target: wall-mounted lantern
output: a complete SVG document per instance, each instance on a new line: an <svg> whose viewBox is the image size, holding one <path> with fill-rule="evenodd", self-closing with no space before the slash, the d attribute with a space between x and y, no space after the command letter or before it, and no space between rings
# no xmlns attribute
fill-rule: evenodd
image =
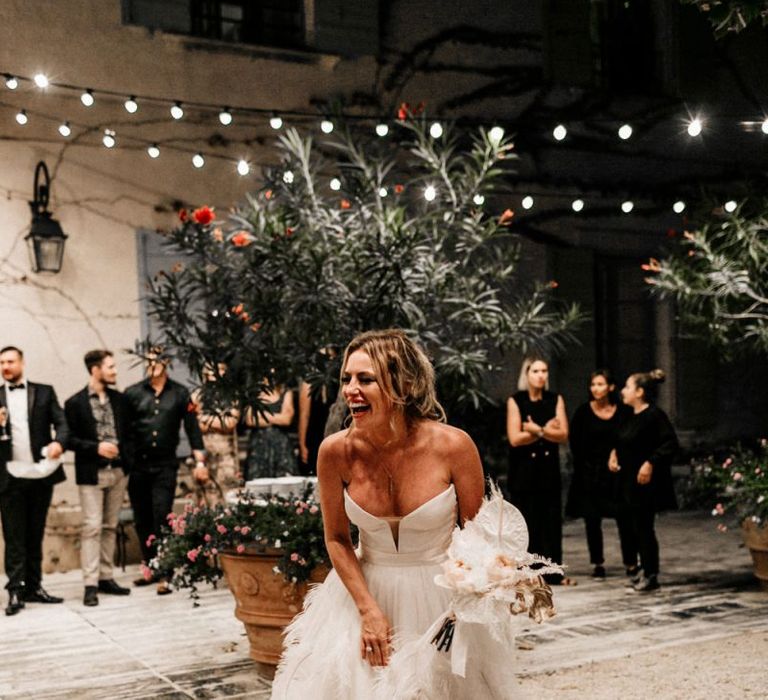
<svg viewBox="0 0 768 700"><path fill-rule="evenodd" d="M50 192L50 176L45 162L40 161L35 168L33 201L29 202L32 212L32 221L29 234L25 237L28 247L31 265L34 272L45 273L58 273L61 269L65 243L67 236L63 231L59 222L55 220L47 209ZM39 181L42 174L43 182Z"/></svg>

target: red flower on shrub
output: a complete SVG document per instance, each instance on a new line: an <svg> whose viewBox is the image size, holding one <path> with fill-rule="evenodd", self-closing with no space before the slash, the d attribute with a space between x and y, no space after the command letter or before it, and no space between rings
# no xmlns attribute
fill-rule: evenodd
<svg viewBox="0 0 768 700"><path fill-rule="evenodd" d="M294 232L294 228L290 227L286 227L285 231L285 235L286 237L290 237L292 236Z"/></svg>
<svg viewBox="0 0 768 700"><path fill-rule="evenodd" d="M248 245L252 243L252 239L249 233L245 231L240 231L234 235L231 240L232 244L238 247L243 247Z"/></svg>
<svg viewBox="0 0 768 700"><path fill-rule="evenodd" d="M272 190L270 189L269 189L265 191L264 195L267 200L269 200L272 198L273 194Z"/></svg>
<svg viewBox="0 0 768 700"><path fill-rule="evenodd" d="M404 190L405 189L404 185L400 184L395 184L394 186L394 190L395 194L401 194Z"/></svg>
<svg viewBox="0 0 768 700"><path fill-rule="evenodd" d="M347 210L351 208L351 203L346 199L342 199L340 202L340 208L343 210Z"/></svg>
<svg viewBox="0 0 768 700"><path fill-rule="evenodd" d="M178 211L178 216L179 220L183 223L187 222L188 218L188 214L187 209L183 208Z"/></svg>
<svg viewBox="0 0 768 700"><path fill-rule="evenodd" d="M556 289L559 287L559 283L555 280L551 280L548 284L548 286L552 289Z"/></svg>
<svg viewBox="0 0 768 700"><path fill-rule="evenodd" d="M213 211L214 210L207 206L204 206L197 209L193 212L193 217L195 222L201 225L208 225L214 220L215 216Z"/></svg>
<svg viewBox="0 0 768 700"><path fill-rule="evenodd" d="M251 324L250 328L253 332L257 332L261 329L262 324L258 322Z"/></svg>
<svg viewBox="0 0 768 700"><path fill-rule="evenodd" d="M231 307L231 312L237 315L241 314L243 311L244 307L242 303L238 304L238 305Z"/></svg>
<svg viewBox="0 0 768 700"><path fill-rule="evenodd" d="M499 219L499 225L509 225L512 221L514 216L514 212L510 209L506 209L501 215Z"/></svg>

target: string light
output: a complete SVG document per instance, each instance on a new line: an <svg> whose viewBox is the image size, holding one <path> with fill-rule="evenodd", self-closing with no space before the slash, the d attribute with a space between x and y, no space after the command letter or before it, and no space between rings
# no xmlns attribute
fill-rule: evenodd
<svg viewBox="0 0 768 700"><path fill-rule="evenodd" d="M5 83L6 87L10 90L15 90L18 88L19 82L17 78L13 75L7 74L6 76Z"/></svg>
<svg viewBox="0 0 768 700"><path fill-rule="evenodd" d="M376 134L380 137L386 137L389 132L389 126L384 123L380 123L376 125L375 130Z"/></svg>
<svg viewBox="0 0 768 700"><path fill-rule="evenodd" d="M761 126L761 130L763 134L768 134L768 118L767 118L762 122Z"/></svg>
<svg viewBox="0 0 768 700"><path fill-rule="evenodd" d="M690 121L687 127L687 133L692 137L696 137L700 135L703 128L702 121L697 117Z"/></svg>
<svg viewBox="0 0 768 700"><path fill-rule="evenodd" d="M240 176L245 176L249 174L250 170L250 166L245 159L240 159L237 164L237 171Z"/></svg>
<svg viewBox="0 0 768 700"><path fill-rule="evenodd" d="M485 198L483 195L478 193L474 195L473 199L473 203L478 206L480 206L484 204Z"/></svg>
<svg viewBox="0 0 768 700"><path fill-rule="evenodd" d="M628 140L632 136L633 132L632 127L628 124L624 124L619 128L618 133L619 138L623 140Z"/></svg>
<svg viewBox="0 0 768 700"><path fill-rule="evenodd" d="M386 188L385 187L381 187L379 190L379 196L383 198L387 196L388 192Z"/></svg>
<svg viewBox="0 0 768 700"><path fill-rule="evenodd" d="M194 167L198 169L202 168L205 164L205 159L201 153L196 153L192 159L192 163Z"/></svg>
<svg viewBox="0 0 768 700"><path fill-rule="evenodd" d="M287 184L292 184L294 181L295 177L293 172L291 171L286 171L283 175L283 181Z"/></svg>
<svg viewBox="0 0 768 700"><path fill-rule="evenodd" d="M69 137L71 134L71 128L69 123L70 122L66 121L58 126L58 131L62 137Z"/></svg>
<svg viewBox="0 0 768 700"><path fill-rule="evenodd" d="M152 144L147 148L147 152L150 158L157 159L160 155L160 150L157 144Z"/></svg>
<svg viewBox="0 0 768 700"><path fill-rule="evenodd" d="M220 112L218 116L220 123L225 126L229 126L233 121L233 117L228 107L224 107Z"/></svg>
<svg viewBox="0 0 768 700"><path fill-rule="evenodd" d="M339 191L341 188L341 183L339 179L337 178L332 178L330 181L329 185L331 190L335 191Z"/></svg>
<svg viewBox="0 0 768 700"><path fill-rule="evenodd" d="M131 96L125 101L124 106L128 113L133 114L138 111L138 104L136 100L135 96Z"/></svg>
<svg viewBox="0 0 768 700"><path fill-rule="evenodd" d="M80 99L82 104L87 107L91 107L95 101L92 90L91 89L87 89L81 94Z"/></svg>
<svg viewBox="0 0 768 700"><path fill-rule="evenodd" d="M181 102L177 101L170 109L170 114L174 120L179 120L183 118L184 114L184 110L183 110Z"/></svg>
<svg viewBox="0 0 768 700"><path fill-rule="evenodd" d="M15 118L17 123L22 126L28 124L28 117L25 109L21 109L16 115Z"/></svg>
<svg viewBox="0 0 768 700"><path fill-rule="evenodd" d="M436 197L437 192L435 187L429 184L424 191L424 196L425 200L429 202L433 201Z"/></svg>
<svg viewBox="0 0 768 700"><path fill-rule="evenodd" d="M534 199L531 195L523 197L522 202L521 202L523 209L529 210L533 207L534 203Z"/></svg>
<svg viewBox="0 0 768 700"><path fill-rule="evenodd" d="M560 141L564 140L567 135L567 130L565 126L559 123L554 129L552 133L555 140Z"/></svg>
<svg viewBox="0 0 768 700"><path fill-rule="evenodd" d="M495 126L490 129L489 134L489 139L494 145L498 145L502 141L505 132L503 128L499 126Z"/></svg>
<svg viewBox="0 0 768 700"><path fill-rule="evenodd" d="M42 74L43 73L39 73L34 75L33 80L36 86L41 89L45 89L49 87L49 81L46 75Z"/></svg>
<svg viewBox="0 0 768 700"><path fill-rule="evenodd" d="M578 213L582 211L584 207L584 201L581 199L575 199L572 203L572 207L573 211Z"/></svg>
<svg viewBox="0 0 768 700"><path fill-rule="evenodd" d="M283 125L283 120L278 116L273 114L269 121L269 123L272 129L277 130L281 129Z"/></svg>
<svg viewBox="0 0 768 700"><path fill-rule="evenodd" d="M737 207L737 203L733 200L728 200L724 205L725 212L732 213L735 211Z"/></svg>
<svg viewBox="0 0 768 700"><path fill-rule="evenodd" d="M622 212L626 214L630 214L634 207L634 203L632 201L628 200L623 202L622 201L621 208Z"/></svg>
<svg viewBox="0 0 768 700"><path fill-rule="evenodd" d="M326 134L330 134L334 130L334 126L333 122L327 119L323 119L320 126L322 132Z"/></svg>
<svg viewBox="0 0 768 700"><path fill-rule="evenodd" d="M674 203L672 208L673 208L674 213L679 214L680 214L685 210L686 206L685 202L681 200L679 200Z"/></svg>
<svg viewBox="0 0 768 700"><path fill-rule="evenodd" d="M102 140L103 145L107 148L113 148L116 144L116 135L114 131L109 129L105 129L104 134Z"/></svg>
<svg viewBox="0 0 768 700"><path fill-rule="evenodd" d="M429 131L431 138L437 139L441 137L443 133L443 127L439 122L435 122L431 124Z"/></svg>

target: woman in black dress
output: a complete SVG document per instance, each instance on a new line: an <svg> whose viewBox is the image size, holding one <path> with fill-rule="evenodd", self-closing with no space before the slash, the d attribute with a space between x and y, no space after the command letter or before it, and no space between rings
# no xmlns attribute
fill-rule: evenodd
<svg viewBox="0 0 768 700"><path fill-rule="evenodd" d="M654 527L655 513L664 510L677 508L671 477L671 463L678 449L678 441L673 427L667 415L654 404L659 386L665 379L663 370L655 369L650 372L631 374L621 392L623 402L632 409L632 414L620 426L617 434L616 445L609 458L609 469L619 473L621 499L628 510L631 527L639 549L642 574L637 576L633 586L636 591L647 592L658 589L659 549Z"/></svg>
<svg viewBox="0 0 768 700"><path fill-rule="evenodd" d="M529 550L548 557L557 562L562 562L562 510L559 445L568 440L568 426L564 402L561 396L547 390L549 366L546 360L535 356L524 359L518 384L519 391L509 398L507 404L507 434L510 445L510 464L507 483L510 500L523 514L529 530ZM546 578L552 584L570 584L570 580L558 575L551 575Z"/></svg>
<svg viewBox="0 0 768 700"><path fill-rule="evenodd" d="M615 397L616 388L608 369L599 369L591 373L590 390L590 400L577 408L571 420L569 437L574 469L565 513L571 517L583 517L585 523L587 542L595 579L605 579L603 536L601 524L604 517L614 517L618 525L623 561L629 575L637 574L637 549L625 509L620 507L618 474L612 473L608 468L608 458L615 444L619 425L631 412L627 406L617 404Z"/></svg>

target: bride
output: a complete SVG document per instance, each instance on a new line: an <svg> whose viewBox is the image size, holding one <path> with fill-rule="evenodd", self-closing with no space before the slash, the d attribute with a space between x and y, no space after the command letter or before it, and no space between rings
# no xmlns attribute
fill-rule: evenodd
<svg viewBox="0 0 768 700"><path fill-rule="evenodd" d="M273 684L272 699L295 700L301 698L365 700L382 693L383 672L393 652L407 641L422 635L449 606L451 592L435 584L455 527L474 517L483 502L484 478L477 447L465 432L445 424L445 413L436 399L433 368L422 350L400 330L369 331L356 337L346 349L342 366L342 392L351 414L351 427L328 437L321 445L318 461L318 475L327 549L334 567L324 584L311 590L303 611L287 629L284 653ZM494 680L483 678L484 697L509 698L507 682L514 682L508 649L496 656L502 666ZM456 677L452 682L450 698L469 697L471 678ZM354 550L349 524L359 529L359 547Z"/></svg>

